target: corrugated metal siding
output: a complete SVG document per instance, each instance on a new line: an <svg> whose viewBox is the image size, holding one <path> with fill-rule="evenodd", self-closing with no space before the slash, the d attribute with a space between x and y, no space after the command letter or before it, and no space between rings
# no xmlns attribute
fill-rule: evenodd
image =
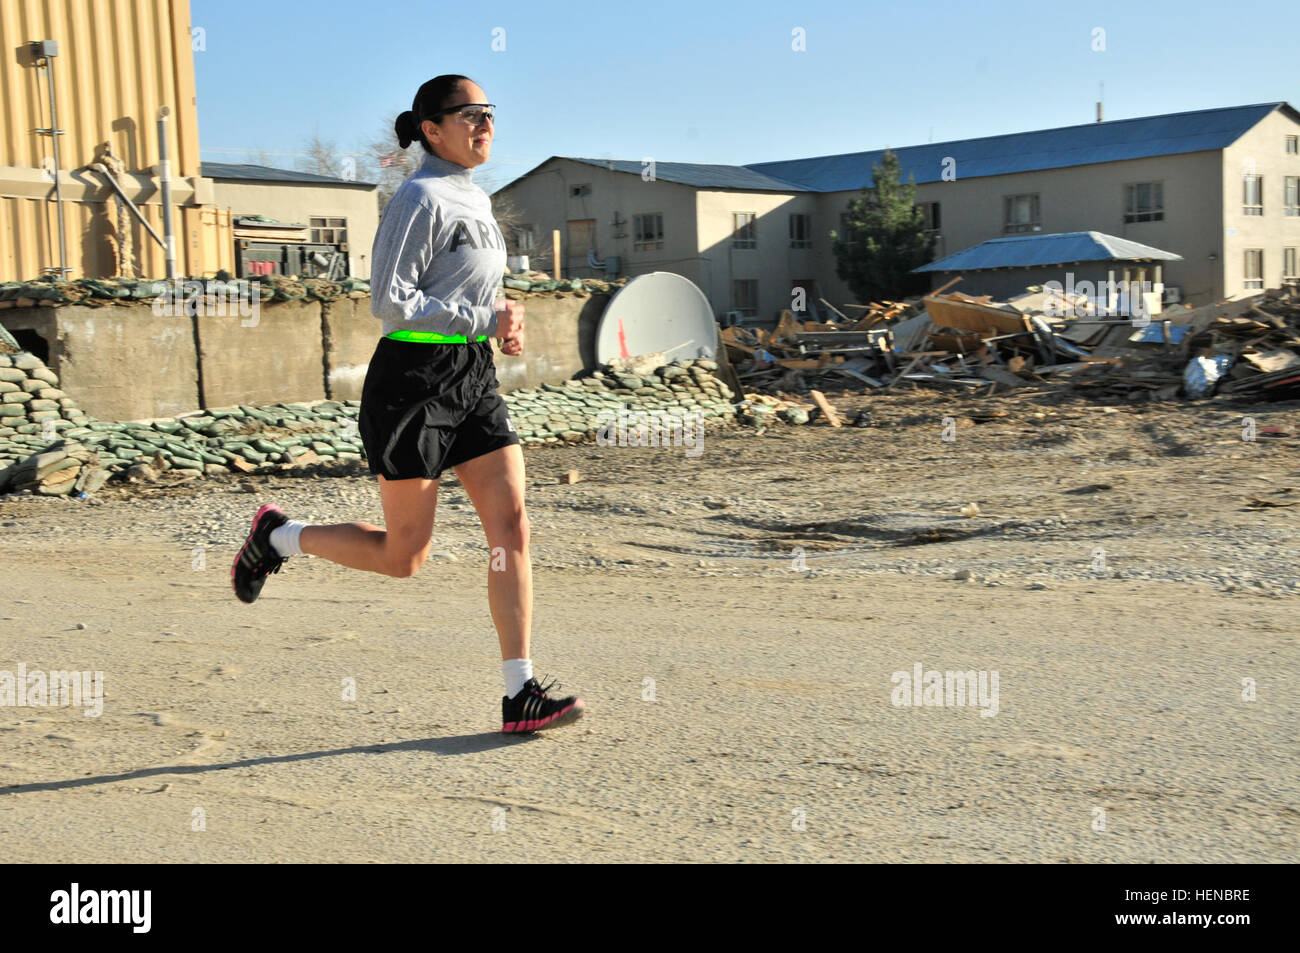
<svg viewBox="0 0 1300 953"><path fill-rule="evenodd" d="M32 134L32 129L50 127L47 73L36 68L25 46L30 40L56 40L60 47L53 63L59 128L65 131L59 142L67 257L72 277L113 275L118 271L114 245L117 223L117 205L99 176L87 170L100 144L108 141L128 171L145 175L159 162L156 121L159 107L169 106L169 149L174 187L179 271L185 275L211 273L234 262L231 228L216 211L178 203L193 200L193 190L180 181L201 177L189 0L0 0L0 45L10 53L0 59L0 263L0 280L28 280L59 263L54 185L33 184L32 171L52 167L51 137ZM157 277L166 273L162 250L132 217L133 258L142 276ZM163 234L160 195L152 187L142 194L129 180L122 182L158 234Z"/></svg>
<svg viewBox="0 0 1300 953"><path fill-rule="evenodd" d="M108 140L131 171L143 171L158 161L156 114L162 104L171 107L171 154L174 176L199 176L198 129L188 0L5 0L0 5L0 37L7 54L0 62L0 111L4 118L0 136L0 165L38 168L51 153L49 137L32 135L31 129L50 126L45 70L37 70L23 48L29 40L56 39L60 50L54 60L56 103L60 125L66 132L60 142L62 168L78 169L92 160L97 145Z"/></svg>

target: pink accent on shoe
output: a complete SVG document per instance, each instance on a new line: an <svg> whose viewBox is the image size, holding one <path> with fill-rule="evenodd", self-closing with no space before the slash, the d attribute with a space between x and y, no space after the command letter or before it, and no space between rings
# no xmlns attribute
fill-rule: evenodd
<svg viewBox="0 0 1300 953"><path fill-rule="evenodd" d="M523 732L538 730L561 718L575 708L582 704L581 699L577 699L574 703L555 713L545 718L516 722L508 722L503 725L502 731L510 733Z"/></svg>
<svg viewBox="0 0 1300 953"><path fill-rule="evenodd" d="M284 512L277 505L268 503L261 506L256 513L249 533L249 537L255 534L262 519L269 512L273 511ZM231 567L231 577L232 589L234 588L235 572L249 543L247 538L235 557Z"/></svg>

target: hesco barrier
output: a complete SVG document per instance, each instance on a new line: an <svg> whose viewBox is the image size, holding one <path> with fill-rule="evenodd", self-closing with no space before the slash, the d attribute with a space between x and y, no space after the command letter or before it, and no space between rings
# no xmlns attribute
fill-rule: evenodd
<svg viewBox="0 0 1300 953"><path fill-rule="evenodd" d="M0 493L90 496L112 477L134 482L151 482L168 470L183 478L314 468L313 472L363 473L366 469L357 423L358 401L317 401L235 406L153 420L107 421L90 416L59 388L59 378L30 351L7 352L13 345L0 334ZM515 391L504 396L516 429L525 445L585 442L590 439L607 446L680 446L687 455L699 455L706 420L727 420L735 417L735 394L716 375L720 367L711 360L676 361L660 368L609 366L578 379Z"/></svg>
<svg viewBox="0 0 1300 953"><path fill-rule="evenodd" d="M96 418L116 421L169 417L202 409L285 402L358 400L370 358L380 337L381 324L371 313L368 293L310 279L300 282L281 280L262 286L257 301L221 294L225 286L247 288L246 282L207 282L204 296L185 300L144 299L152 282L47 283L0 286L0 323L57 375L64 391L76 397L79 407ZM540 282L507 275L503 293L526 304L525 352L517 358L495 353L501 392L569 379L594 365L594 330L610 298L611 285L603 282Z"/></svg>

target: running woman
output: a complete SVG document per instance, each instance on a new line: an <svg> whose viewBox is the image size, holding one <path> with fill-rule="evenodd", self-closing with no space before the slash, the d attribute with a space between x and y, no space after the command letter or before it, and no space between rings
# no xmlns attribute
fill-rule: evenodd
<svg viewBox="0 0 1300 953"><path fill-rule="evenodd" d="M502 732L529 732L568 724L583 716L584 702L578 697L553 698L533 676L529 653L532 601L529 525L524 502L525 471L520 441L499 392L490 338L497 337L506 355L523 353L523 305L502 298L496 308L496 289L505 267L505 244L485 192L472 180L472 170L488 160L495 128L494 108L480 87L464 75L441 75L421 85L410 110L399 115L394 128L402 149L418 140L426 153L420 168L404 181L387 205L375 238L372 257L372 313L382 320L382 332L363 384L358 426L370 469L378 478L386 529L363 523L311 525L289 519L277 505L259 508L231 571L236 597L248 604L257 599L268 575L279 571L290 555L312 554L349 567L406 579L428 559L441 473L452 468L478 513L493 558L488 573L489 604L503 658Z"/></svg>

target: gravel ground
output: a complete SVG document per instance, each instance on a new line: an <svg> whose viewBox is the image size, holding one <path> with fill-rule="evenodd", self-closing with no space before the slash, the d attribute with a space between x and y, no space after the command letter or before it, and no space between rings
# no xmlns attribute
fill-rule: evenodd
<svg viewBox="0 0 1300 953"><path fill-rule="evenodd" d="M306 522L384 521L370 475L221 477L145 487L110 484L94 499L0 497L0 561L15 602L3 618L9 666L105 670L105 714L93 720L69 709L12 709L0 723L0 832L24 831L15 860L103 860L509 860L511 840L492 837L506 823L555 860L1292 861L1297 858L1296 507L1247 508L1252 498L1286 505L1300 497L1295 438L1241 440L1243 416L1263 427L1295 425L1297 406L1211 403L1101 407L1062 396L974 400L925 391L894 397L828 395L850 420L864 408L869 427L711 425L700 456L675 448L548 446L526 450L536 592L535 658L585 695L590 714L575 727L524 741L493 734L499 676L483 581L487 552L475 513L453 477L443 480L431 561L410 581L354 572L313 557L293 558L252 608L229 595L227 568L257 506L272 500ZM921 710L891 704L892 674L914 666L1001 672L1002 702L995 718L949 707ZM339 676L357 677L358 701L337 702ZM196 806L212 819L202 834L191 829Z"/></svg>

